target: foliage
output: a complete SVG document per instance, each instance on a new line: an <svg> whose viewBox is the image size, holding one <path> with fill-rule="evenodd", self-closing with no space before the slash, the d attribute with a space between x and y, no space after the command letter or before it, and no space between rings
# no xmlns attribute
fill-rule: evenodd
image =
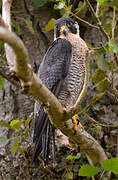
<svg viewBox="0 0 118 180"><path fill-rule="evenodd" d="M88 165L84 165L80 168L79 172L79 176L83 176L90 177L95 175L99 173L100 171L100 169L96 167Z"/></svg>
<svg viewBox="0 0 118 180"><path fill-rule="evenodd" d="M11 151L14 155L15 154L19 152L22 154L25 160L26 164L28 164L28 162L25 156L25 152L27 148L27 144L24 143L29 141L27 140L29 132L30 132L29 125L31 121L33 114L32 112L29 117L24 121L25 120L20 121L22 120L13 120L9 123L3 122L5 121L0 121L0 125L13 130L15 131L15 137L13 137L9 139L6 138L8 137L2 136L0 138L0 145L5 145L10 141L12 141L12 144Z"/></svg>
<svg viewBox="0 0 118 180"><path fill-rule="evenodd" d="M111 158L113 159L108 159L101 162L101 166L105 169L104 170L113 172L114 174L118 174L118 158ZM100 169L96 167L88 165L84 165L80 168L79 172L79 176L84 176L89 177L94 176L100 172ZM105 171L104 172L105 174Z"/></svg>
<svg viewBox="0 0 118 180"><path fill-rule="evenodd" d="M18 34L20 36L22 34L21 29L19 23L18 23L14 20L12 18L12 26Z"/></svg>
<svg viewBox="0 0 118 180"><path fill-rule="evenodd" d="M88 165L89 164L83 165L81 166L78 172L78 175L81 176L88 177L92 177L96 175L101 172L103 176L104 173L105 175L105 171L109 171L115 174L118 174L118 158L110 158L112 159L108 159L101 162L101 166L102 166L104 170L101 170L97 167ZM74 162L75 159L79 159L80 157L80 153L76 153L78 154L75 156L71 155L67 156L66 160L67 159L69 161L71 161L72 165L72 169L69 169L69 172L68 170L65 176L66 179L71 179L71 178L73 174L73 169L72 171Z"/></svg>
<svg viewBox="0 0 118 180"><path fill-rule="evenodd" d="M48 1L49 0L43 0L37 1L39 0L33 0L34 4L39 7L41 7L45 5Z"/></svg>
<svg viewBox="0 0 118 180"><path fill-rule="evenodd" d="M4 86L4 81L2 77L0 75L0 88L1 90Z"/></svg>
<svg viewBox="0 0 118 180"><path fill-rule="evenodd" d="M110 171L116 174L118 174L118 157L116 158L114 158L102 161L101 164L103 168L107 171Z"/></svg>
<svg viewBox="0 0 118 180"><path fill-rule="evenodd" d="M52 18L45 27L43 31L46 32L52 30L54 27L55 20L56 19Z"/></svg>

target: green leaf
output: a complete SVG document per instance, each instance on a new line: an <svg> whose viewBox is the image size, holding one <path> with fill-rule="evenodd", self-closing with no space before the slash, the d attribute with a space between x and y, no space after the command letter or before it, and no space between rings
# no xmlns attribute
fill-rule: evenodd
<svg viewBox="0 0 118 180"><path fill-rule="evenodd" d="M70 14L72 7L72 5L69 6L61 11L61 13L63 16L64 17L68 17Z"/></svg>
<svg viewBox="0 0 118 180"><path fill-rule="evenodd" d="M8 140L6 136L0 136L0 145L4 145L5 146L8 142Z"/></svg>
<svg viewBox="0 0 118 180"><path fill-rule="evenodd" d="M29 127L28 126L31 121L33 114L32 112L25 122L25 127Z"/></svg>
<svg viewBox="0 0 118 180"><path fill-rule="evenodd" d="M16 154L16 153L18 150L20 141L17 139L14 144L13 144L11 148L11 152L14 154Z"/></svg>
<svg viewBox="0 0 118 180"><path fill-rule="evenodd" d="M98 90L102 92L104 92L106 89L107 91L107 89L110 85L110 83L106 78L100 82L97 87Z"/></svg>
<svg viewBox="0 0 118 180"><path fill-rule="evenodd" d="M94 96L93 97L90 101L91 104L94 103L100 99L101 99L104 94L105 93L100 93L98 94L97 94Z"/></svg>
<svg viewBox="0 0 118 180"><path fill-rule="evenodd" d="M32 0L35 5L39 7L41 7L45 5L48 1L49 0Z"/></svg>
<svg viewBox="0 0 118 180"><path fill-rule="evenodd" d="M52 18L45 27L43 31L46 32L50 31L50 30L54 29L54 25L56 20L53 18Z"/></svg>
<svg viewBox="0 0 118 180"><path fill-rule="evenodd" d="M85 2L80 1L78 5L78 9L77 7L75 11L77 16L81 18L84 18L87 11L86 2L84 1Z"/></svg>
<svg viewBox="0 0 118 180"><path fill-rule="evenodd" d="M4 86L4 81L2 77L0 75L0 88L1 90Z"/></svg>
<svg viewBox="0 0 118 180"><path fill-rule="evenodd" d="M0 125L5 126L3 127L12 128L9 126L11 125L3 121L0 121Z"/></svg>
<svg viewBox="0 0 118 180"><path fill-rule="evenodd" d="M118 157L110 159L108 159L101 162L102 167L106 170L109 171L114 172L112 173L118 174Z"/></svg>
<svg viewBox="0 0 118 180"><path fill-rule="evenodd" d="M98 0L96 1L101 3L101 4L109 0Z"/></svg>
<svg viewBox="0 0 118 180"><path fill-rule="evenodd" d="M70 155L68 155L66 159L68 160L72 160L75 159L76 156Z"/></svg>
<svg viewBox="0 0 118 180"><path fill-rule="evenodd" d="M109 65L105 58L104 59L104 55L101 55L98 57L97 64L99 68L100 69L104 71L108 70L109 69Z"/></svg>
<svg viewBox="0 0 118 180"><path fill-rule="evenodd" d="M116 40L114 39L110 39L108 43L109 49L110 52L113 53L118 54L118 47L116 43Z"/></svg>
<svg viewBox="0 0 118 180"><path fill-rule="evenodd" d="M24 20L29 30L32 34L35 34L32 24L32 21L30 20Z"/></svg>
<svg viewBox="0 0 118 180"><path fill-rule="evenodd" d="M100 169L96 167L88 165L84 165L80 168L79 172L79 176L83 176L90 177L95 175L99 173L100 171Z"/></svg>
<svg viewBox="0 0 118 180"><path fill-rule="evenodd" d="M13 129L18 129L22 126L21 125L23 122L19 120L12 120L10 124L10 127Z"/></svg>
<svg viewBox="0 0 118 180"><path fill-rule="evenodd" d="M112 22L110 20L107 24L103 24L105 25L103 26L106 32L109 34L111 33L112 26Z"/></svg>
<svg viewBox="0 0 118 180"><path fill-rule="evenodd" d="M0 41L0 49L2 49L4 45L3 41Z"/></svg>
<svg viewBox="0 0 118 180"><path fill-rule="evenodd" d="M92 82L96 84L97 83L104 79L106 77L106 73L102 70L101 69L97 69L92 76L91 81L92 79Z"/></svg>
<svg viewBox="0 0 118 180"><path fill-rule="evenodd" d="M76 156L72 155L68 155L66 159L68 160L79 159L81 155L80 153L76 153L78 154Z"/></svg>

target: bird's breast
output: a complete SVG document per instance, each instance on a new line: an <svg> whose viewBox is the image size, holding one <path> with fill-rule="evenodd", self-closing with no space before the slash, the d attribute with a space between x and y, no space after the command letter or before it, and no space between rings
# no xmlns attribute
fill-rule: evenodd
<svg viewBox="0 0 118 180"><path fill-rule="evenodd" d="M73 36L67 39L72 43L72 56L70 65L67 77L65 79L64 87L62 91L63 100L65 98L65 106L70 105L68 106L73 106L76 102L80 94L83 89L84 83L85 83L86 69L86 61L88 49L85 42L80 38ZM65 92L65 96L64 95Z"/></svg>

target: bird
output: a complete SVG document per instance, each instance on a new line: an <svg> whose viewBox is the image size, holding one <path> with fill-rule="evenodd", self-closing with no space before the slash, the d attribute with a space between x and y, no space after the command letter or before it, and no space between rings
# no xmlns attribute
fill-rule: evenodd
<svg viewBox="0 0 118 180"><path fill-rule="evenodd" d="M58 99L62 105L62 106L66 108L71 107L75 104L82 91L84 87L86 77L86 73L87 69L86 64L88 52L88 48L84 40L80 36L79 31L79 27L78 23L73 20L72 18L68 17L63 17L56 20L54 30L54 40L50 46L45 54L38 70L37 76L40 78L43 83ZM50 152L50 140L51 132L54 129L50 121L48 116L45 112L43 105L36 100L34 107L34 120L35 120L33 140L34 146L34 151L32 157L32 161L35 162L40 153L41 155L45 166L47 166L49 162Z"/></svg>

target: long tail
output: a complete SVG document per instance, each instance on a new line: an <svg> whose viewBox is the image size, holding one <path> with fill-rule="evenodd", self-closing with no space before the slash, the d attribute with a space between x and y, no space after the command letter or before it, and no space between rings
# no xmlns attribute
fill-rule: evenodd
<svg viewBox="0 0 118 180"><path fill-rule="evenodd" d="M44 163L45 166L48 165L50 149L50 132L52 128L53 144L53 161L54 163L55 149L55 142L54 133L55 129L51 124L47 114L44 112L43 105L40 106L40 105L38 101L37 101L36 105L37 105L35 112L35 124L34 133L33 142L35 143L35 147L34 152L32 156L32 160L33 162L37 159L38 155L42 152L42 156ZM57 84L57 86L54 86L51 90L52 93L57 97L60 91L61 86L62 82L63 81L59 81ZM40 111L39 108L39 106L40 107Z"/></svg>
<svg viewBox="0 0 118 180"><path fill-rule="evenodd" d="M41 104L40 111L40 112L36 114L35 121L35 125L33 141L35 144L35 148L32 156L32 160L34 163L40 153L42 152L42 156L44 163L45 166L48 165L50 149L50 130L51 124L47 115L44 111L43 107Z"/></svg>

